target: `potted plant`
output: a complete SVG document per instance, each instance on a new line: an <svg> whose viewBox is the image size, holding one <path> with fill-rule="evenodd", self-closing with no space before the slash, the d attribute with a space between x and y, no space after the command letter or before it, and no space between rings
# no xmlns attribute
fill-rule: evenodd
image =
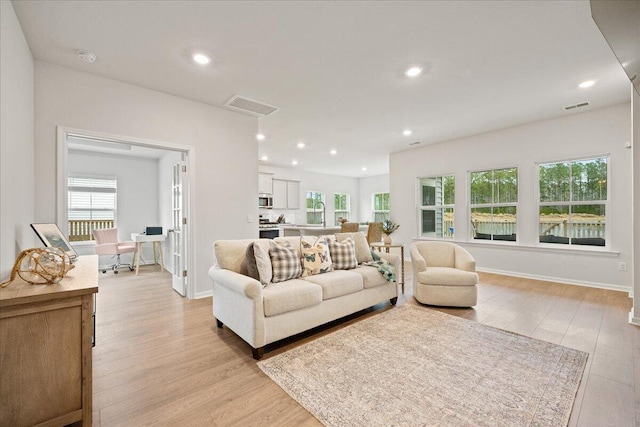
<svg viewBox="0 0 640 427"><path fill-rule="evenodd" d="M385 219L382 224L382 231L384 234L383 242L386 244L391 244L392 242L390 235L396 230L399 228L399 225L395 223L389 219Z"/></svg>

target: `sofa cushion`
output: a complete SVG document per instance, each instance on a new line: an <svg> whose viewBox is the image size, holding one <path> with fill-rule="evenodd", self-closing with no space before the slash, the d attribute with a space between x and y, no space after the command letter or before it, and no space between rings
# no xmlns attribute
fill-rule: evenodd
<svg viewBox="0 0 640 427"><path fill-rule="evenodd" d="M294 279L276 283L272 283L265 287L263 291L263 304L264 312L266 317L272 316L316 305L322 303L322 288L316 284L299 279Z"/></svg>
<svg viewBox="0 0 640 427"><path fill-rule="evenodd" d="M354 232L352 233L336 233L336 240L339 242L343 242L346 238L351 237L355 244L355 251L356 255L357 263L360 264L364 262L369 262L373 260L370 247L367 240L366 235L362 232Z"/></svg>
<svg viewBox="0 0 640 427"><path fill-rule="evenodd" d="M286 246L287 244L297 252L299 257L300 257L301 236L289 236L285 237L278 237L273 239L273 243L274 242L280 245Z"/></svg>
<svg viewBox="0 0 640 427"><path fill-rule="evenodd" d="M418 273L418 281L423 284L432 285L461 286L472 286L477 284L479 279L477 273L462 270L453 268L441 267L427 267L425 271Z"/></svg>
<svg viewBox="0 0 640 427"><path fill-rule="evenodd" d="M265 286L271 282L273 274L272 273L272 267L269 254L258 242L254 242L247 246L246 257L247 275L261 282Z"/></svg>
<svg viewBox="0 0 640 427"><path fill-rule="evenodd" d="M375 267L369 266L358 266L353 272L357 273L362 276L363 280L363 285L365 289L371 288L383 285L389 283L386 279Z"/></svg>
<svg viewBox="0 0 640 427"><path fill-rule="evenodd" d="M246 254L247 246L257 240L255 239L245 239L243 240L218 240L214 242L214 250L217 264L221 268L233 271L237 273L245 275L247 274L246 260Z"/></svg>
<svg viewBox="0 0 640 427"><path fill-rule="evenodd" d="M363 280L362 276L354 273L355 270L350 271L340 270L336 270L329 273L307 277L303 280L319 285L322 289L323 300L326 300L357 292L363 290Z"/></svg>
<svg viewBox="0 0 640 427"><path fill-rule="evenodd" d="M332 270L332 262L328 245L324 237L319 237L312 244L303 239L301 241L301 251L303 272L302 275L304 277L328 272Z"/></svg>
<svg viewBox="0 0 640 427"><path fill-rule="evenodd" d="M269 249L269 254L271 262L273 275L272 282L276 283L300 277L302 272L301 262L297 251L296 251L286 242L287 247L274 243L272 243Z"/></svg>
<svg viewBox="0 0 640 427"><path fill-rule="evenodd" d="M334 270L346 270L355 268L357 265L357 261L355 253L355 245L353 239L347 237L342 243L335 241L329 241L330 254Z"/></svg>

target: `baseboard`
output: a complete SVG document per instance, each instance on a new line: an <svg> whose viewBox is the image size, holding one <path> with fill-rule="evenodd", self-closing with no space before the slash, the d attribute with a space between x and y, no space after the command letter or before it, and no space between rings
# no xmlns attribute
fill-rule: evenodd
<svg viewBox="0 0 640 427"><path fill-rule="evenodd" d="M199 299L209 297L213 296L212 295L212 290L208 290L210 291L199 292L195 294L194 299Z"/></svg>
<svg viewBox="0 0 640 427"><path fill-rule="evenodd" d="M629 323L638 326L640 326L640 317L634 317L633 314L633 309L632 309L629 314Z"/></svg>
<svg viewBox="0 0 640 427"><path fill-rule="evenodd" d="M518 277L564 284L568 284L587 287L619 291L626 292L630 292L630 288L620 285L595 282L583 281L539 275L516 272L483 268L477 268L477 271L503 275Z"/></svg>

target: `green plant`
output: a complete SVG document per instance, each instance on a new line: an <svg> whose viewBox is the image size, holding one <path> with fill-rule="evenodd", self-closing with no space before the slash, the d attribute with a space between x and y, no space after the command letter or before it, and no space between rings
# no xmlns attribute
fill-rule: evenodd
<svg viewBox="0 0 640 427"><path fill-rule="evenodd" d="M389 235L399 228L399 225L395 223L389 219L385 219L382 224L382 231L385 235Z"/></svg>

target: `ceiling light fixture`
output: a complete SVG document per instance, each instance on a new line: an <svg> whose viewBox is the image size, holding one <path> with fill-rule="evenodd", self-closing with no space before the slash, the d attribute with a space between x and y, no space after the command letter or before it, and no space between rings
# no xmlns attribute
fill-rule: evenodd
<svg viewBox="0 0 640 427"><path fill-rule="evenodd" d="M265 155L261 157L261 160L264 161L268 161L268 157Z"/></svg>
<svg viewBox="0 0 640 427"><path fill-rule="evenodd" d="M201 65L205 65L209 63L210 62L210 58L206 55L202 53L197 53L193 55L193 60L197 63Z"/></svg>
<svg viewBox="0 0 640 427"><path fill-rule="evenodd" d="M293 160L292 163L293 166L298 165L298 161L297 160Z"/></svg>
<svg viewBox="0 0 640 427"><path fill-rule="evenodd" d="M362 167L362 171L367 171L367 167Z"/></svg>
<svg viewBox="0 0 640 427"><path fill-rule="evenodd" d="M417 67L412 67L406 70L405 75L409 77L415 77L419 75L422 71L423 69L420 67L415 66Z"/></svg>
<svg viewBox="0 0 640 427"><path fill-rule="evenodd" d="M95 62L97 58L95 54L95 53L92 52L87 50L77 50L76 55L83 60L88 63L93 63Z"/></svg>
<svg viewBox="0 0 640 427"><path fill-rule="evenodd" d="M589 80L581 83L579 85L580 88L588 88L593 86L596 82L595 80Z"/></svg>
<svg viewBox="0 0 640 427"><path fill-rule="evenodd" d="M336 149L332 149L331 151L330 149L330 153L331 155L335 155L337 154L337 150Z"/></svg>
<svg viewBox="0 0 640 427"><path fill-rule="evenodd" d="M256 136L257 139L261 141L265 139L265 135L260 133L259 132Z"/></svg>
<svg viewBox="0 0 640 427"><path fill-rule="evenodd" d="M403 135L406 136L408 136L412 134L412 131L409 129L407 129L403 131Z"/></svg>
<svg viewBox="0 0 640 427"><path fill-rule="evenodd" d="M302 149L303 148L305 147L305 143L301 142L299 142L298 144L297 142L297 147Z"/></svg>

